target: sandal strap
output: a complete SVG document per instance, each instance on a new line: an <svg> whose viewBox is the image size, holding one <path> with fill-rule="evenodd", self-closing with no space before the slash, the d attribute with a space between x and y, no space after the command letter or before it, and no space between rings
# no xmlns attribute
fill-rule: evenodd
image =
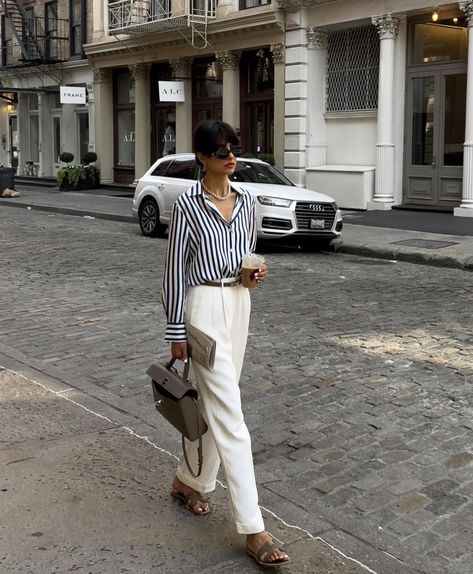
<svg viewBox="0 0 473 574"><path fill-rule="evenodd" d="M275 550L279 547L274 543L265 542L261 546L256 553L255 553L258 559L262 562L271 563L266 560L267 557L271 556L274 550Z"/></svg>
<svg viewBox="0 0 473 574"><path fill-rule="evenodd" d="M197 491L193 491L187 495L186 496L186 505L191 508L195 508L194 507L199 505L199 503L203 502L207 502L207 500L203 499L201 494Z"/></svg>

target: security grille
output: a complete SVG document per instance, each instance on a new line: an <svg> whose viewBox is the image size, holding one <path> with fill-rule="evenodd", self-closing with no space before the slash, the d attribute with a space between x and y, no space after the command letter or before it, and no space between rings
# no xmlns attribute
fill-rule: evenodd
<svg viewBox="0 0 473 574"><path fill-rule="evenodd" d="M377 109L378 103L379 46L380 44L376 28L372 25L351 28L329 32L328 39L326 110L330 112L360 111Z"/></svg>
<svg viewBox="0 0 473 574"><path fill-rule="evenodd" d="M332 204L322 203L297 202L295 210L298 230L316 231L331 230L335 219L336 212Z"/></svg>

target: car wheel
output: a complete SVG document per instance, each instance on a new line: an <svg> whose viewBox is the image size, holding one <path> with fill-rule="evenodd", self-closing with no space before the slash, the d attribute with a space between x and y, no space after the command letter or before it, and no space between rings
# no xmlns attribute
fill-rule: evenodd
<svg viewBox="0 0 473 574"><path fill-rule="evenodd" d="M151 237L163 236L166 227L160 224L159 219L159 209L155 199L147 198L141 204L139 210L139 223L143 235Z"/></svg>

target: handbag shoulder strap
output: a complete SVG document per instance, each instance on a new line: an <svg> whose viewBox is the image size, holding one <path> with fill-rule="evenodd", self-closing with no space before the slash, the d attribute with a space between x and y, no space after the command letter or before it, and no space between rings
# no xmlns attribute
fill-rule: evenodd
<svg viewBox="0 0 473 574"><path fill-rule="evenodd" d="M202 440L202 435L200 427L200 417L197 417L197 422L199 438L198 451L197 449L198 455L198 470L196 474L191 467L186 450L185 439L184 435L182 435L182 446L184 458L187 467L190 473L193 478L198 478L201 474L203 463ZM195 398L193 402L196 402Z"/></svg>

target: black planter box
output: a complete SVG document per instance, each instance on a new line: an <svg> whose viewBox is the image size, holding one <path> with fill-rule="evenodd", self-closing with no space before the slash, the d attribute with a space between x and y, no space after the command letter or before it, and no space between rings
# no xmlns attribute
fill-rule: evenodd
<svg viewBox="0 0 473 574"><path fill-rule="evenodd" d="M94 189L100 187L100 180L99 176L95 177L91 175L83 179L82 178L76 183L71 183L67 177L65 177L60 185L60 191L76 191Z"/></svg>

